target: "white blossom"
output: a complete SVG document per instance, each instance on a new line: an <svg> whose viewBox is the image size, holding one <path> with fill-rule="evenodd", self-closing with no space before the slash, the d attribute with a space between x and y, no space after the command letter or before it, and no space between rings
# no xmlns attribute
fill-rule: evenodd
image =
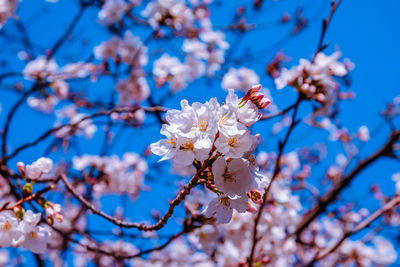
<svg viewBox="0 0 400 267"><path fill-rule="evenodd" d="M230 222L233 213L233 209L234 209L241 213L245 212L247 208L247 197L240 197L238 196L234 198L225 195L221 195L211 200L211 201L207 206L203 212L205 216L210 217L215 214L216 217L219 222L224 224Z"/></svg>
<svg viewBox="0 0 400 267"><path fill-rule="evenodd" d="M50 159L45 157L41 157L30 165L26 165L25 170L27 177L33 180L35 180L40 179L43 174L47 174L52 170L53 166L53 161Z"/></svg>
<svg viewBox="0 0 400 267"><path fill-rule="evenodd" d="M252 70L245 67L238 68L240 69L230 68L229 70L224 76L222 82L222 88L225 89L235 89L245 91L249 89L252 85L259 84L260 79L256 72Z"/></svg>
<svg viewBox="0 0 400 267"><path fill-rule="evenodd" d="M24 217L19 226L21 230L24 234L24 238L20 245L25 248L30 250L35 253L40 254L46 251L48 242L50 241L51 233L47 226L42 226L38 225L40 220L41 214L35 214L30 210L24 213Z"/></svg>
<svg viewBox="0 0 400 267"><path fill-rule="evenodd" d="M225 155L225 156L233 158L239 158L243 156L251 147L253 143L253 139L251 138L250 133L251 132L247 131L243 134L231 135L227 135L223 133L222 132L217 140L216 139L215 145L218 151Z"/></svg>
<svg viewBox="0 0 400 267"><path fill-rule="evenodd" d="M3 211L1 212L0 213L0 247L6 247L11 246L15 247L19 245L23 238L23 233L19 228L19 221L17 217L15 216L13 212L9 211Z"/></svg>
<svg viewBox="0 0 400 267"><path fill-rule="evenodd" d="M15 13L17 8L18 2L20 1L16 0L0 0L0 30L10 17L16 17Z"/></svg>
<svg viewBox="0 0 400 267"><path fill-rule="evenodd" d="M213 163L212 170L214 177L215 185L218 190L222 192L226 195L233 198L239 196L246 197L246 192L250 190L253 182L248 163L243 159L234 159L228 162L222 157L220 157Z"/></svg>

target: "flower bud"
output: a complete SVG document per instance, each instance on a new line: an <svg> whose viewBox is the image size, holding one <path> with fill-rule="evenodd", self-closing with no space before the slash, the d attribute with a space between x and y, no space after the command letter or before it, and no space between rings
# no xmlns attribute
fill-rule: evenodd
<svg viewBox="0 0 400 267"><path fill-rule="evenodd" d="M255 189L252 189L251 191L247 193L249 198L255 203L257 204L261 204L262 202L262 196L261 192Z"/></svg>
<svg viewBox="0 0 400 267"><path fill-rule="evenodd" d="M271 102L268 98L264 98L262 99L261 99L259 103L257 104L259 105L256 104L259 109L263 109L267 107Z"/></svg>
<svg viewBox="0 0 400 267"><path fill-rule="evenodd" d="M24 178L25 176L25 164L23 162L19 162L15 165L17 165L17 168L20 173Z"/></svg>
<svg viewBox="0 0 400 267"><path fill-rule="evenodd" d="M366 142L370 139L370 135L369 130L366 126L361 126L358 131L357 133L357 137L361 140L359 141Z"/></svg>
<svg viewBox="0 0 400 267"><path fill-rule="evenodd" d="M28 196L32 194L33 190L33 184L31 183L26 183L24 187L23 188L23 196Z"/></svg>
<svg viewBox="0 0 400 267"><path fill-rule="evenodd" d="M17 206L13 208L13 211L17 218L20 218L18 219L22 220L24 216L24 210L21 206Z"/></svg>
<svg viewBox="0 0 400 267"><path fill-rule="evenodd" d="M271 103L271 101L267 98L265 98L264 94L258 91L261 89L261 85L259 84L251 87L250 88L239 104L239 107L241 107L245 105L248 100L252 101L259 109L263 109Z"/></svg>

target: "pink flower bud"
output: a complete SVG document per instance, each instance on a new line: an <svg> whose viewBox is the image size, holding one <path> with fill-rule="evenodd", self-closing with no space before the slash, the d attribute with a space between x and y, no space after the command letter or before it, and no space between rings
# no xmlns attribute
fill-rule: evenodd
<svg viewBox="0 0 400 267"><path fill-rule="evenodd" d="M261 88L261 84L259 84L251 86L248 92L248 93L252 94L259 91Z"/></svg>
<svg viewBox="0 0 400 267"><path fill-rule="evenodd" d="M24 176L25 176L25 164L22 162L18 162L17 164L17 168L21 175Z"/></svg>
<svg viewBox="0 0 400 267"><path fill-rule="evenodd" d="M251 98L253 94L258 92L261 88L261 84L257 84L259 85L255 85L251 86L246 94L242 99L242 103L244 101L245 103Z"/></svg>
<svg viewBox="0 0 400 267"><path fill-rule="evenodd" d="M259 83L258 85L254 85L251 87L249 89L245 96L242 99L240 103L242 107L248 100L249 100L253 102L259 109L263 109L271 103L271 101L267 98L265 98L263 93L259 92L260 88L261 90L261 86Z"/></svg>
<svg viewBox="0 0 400 267"><path fill-rule="evenodd" d="M251 95L251 99L253 102L257 102L262 100L264 98L264 94L263 94L259 92L256 92Z"/></svg>
<svg viewBox="0 0 400 267"><path fill-rule="evenodd" d="M255 189L252 189L251 191L247 193L249 198L255 203L257 204L261 204L262 202L262 195L260 191Z"/></svg>
<svg viewBox="0 0 400 267"><path fill-rule="evenodd" d="M366 142L370 139L369 129L365 126L361 126L358 131L357 134L358 137L361 141Z"/></svg>
<svg viewBox="0 0 400 267"><path fill-rule="evenodd" d="M259 103L258 107L261 109L263 109L267 107L271 102L268 98L263 98Z"/></svg>

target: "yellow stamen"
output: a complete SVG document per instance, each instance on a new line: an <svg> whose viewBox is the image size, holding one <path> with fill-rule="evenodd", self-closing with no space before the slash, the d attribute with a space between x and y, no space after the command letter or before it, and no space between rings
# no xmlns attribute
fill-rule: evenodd
<svg viewBox="0 0 400 267"><path fill-rule="evenodd" d="M233 173L230 171L226 169L225 170L225 171L223 175L224 181L227 182L227 181L229 182L233 182L236 180L233 177Z"/></svg>
<svg viewBox="0 0 400 267"><path fill-rule="evenodd" d="M5 232L11 229L12 226L10 222L8 221L6 221L3 226L2 229L4 232Z"/></svg>
<svg viewBox="0 0 400 267"><path fill-rule="evenodd" d="M31 232L30 231L29 236L31 239L36 239L38 236L36 232Z"/></svg>
<svg viewBox="0 0 400 267"><path fill-rule="evenodd" d="M228 119L227 116L221 116L220 115L218 124L220 125L224 124L227 120Z"/></svg>
<svg viewBox="0 0 400 267"><path fill-rule="evenodd" d="M230 204L228 197L222 197L224 198L220 198L219 203L225 206L228 206L229 208Z"/></svg>
<svg viewBox="0 0 400 267"><path fill-rule="evenodd" d="M189 141L181 146L180 149L185 150L192 150L194 149L194 145L192 140Z"/></svg>
<svg viewBox="0 0 400 267"><path fill-rule="evenodd" d="M200 131L204 131L203 132L207 130L208 126L208 124L206 120L204 118L202 121L198 123L198 125L200 129Z"/></svg>
<svg viewBox="0 0 400 267"><path fill-rule="evenodd" d="M174 149L176 146L176 141L174 139L171 139L167 140L167 143L173 147Z"/></svg>
<svg viewBox="0 0 400 267"><path fill-rule="evenodd" d="M238 141L236 137L230 137L228 140L227 144L232 147L235 147L238 143Z"/></svg>

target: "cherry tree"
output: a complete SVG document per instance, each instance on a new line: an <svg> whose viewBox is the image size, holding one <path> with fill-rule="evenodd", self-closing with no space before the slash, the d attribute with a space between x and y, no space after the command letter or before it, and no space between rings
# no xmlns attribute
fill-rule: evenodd
<svg viewBox="0 0 400 267"><path fill-rule="evenodd" d="M0 222L0 263L5 266L189 266L382 266L396 264L400 218L400 95L392 94L390 103L382 103L381 113L374 119L381 122L374 130L365 125L347 125L342 120L343 116L353 116L342 111L341 104L358 99L351 85L351 76L357 62L353 62L336 47L328 45L326 34L335 24L334 15L340 11L341 0L322 1L326 9L318 35L309 39L314 52L296 61L284 53L285 44L304 34L310 23L321 23L314 17L305 15L304 8L293 3L293 11L279 12L276 21L267 27L290 31L272 47L255 42L250 35L266 26L255 18L264 16L269 6L281 6L283 1L258 0L242 2L209 0L56 0L38 1L39 12L35 13L29 1L0 0L0 37L5 41L0 76L1 99ZM355 179L373 166L397 166L398 171L387 177L378 177L372 186ZM370 188L365 199L343 197L354 184ZM382 189L381 180L390 181L392 191ZM63 22L54 28L46 17ZM239 46L246 38L250 38L250 47ZM262 69L254 67L257 61L262 61Z"/></svg>

